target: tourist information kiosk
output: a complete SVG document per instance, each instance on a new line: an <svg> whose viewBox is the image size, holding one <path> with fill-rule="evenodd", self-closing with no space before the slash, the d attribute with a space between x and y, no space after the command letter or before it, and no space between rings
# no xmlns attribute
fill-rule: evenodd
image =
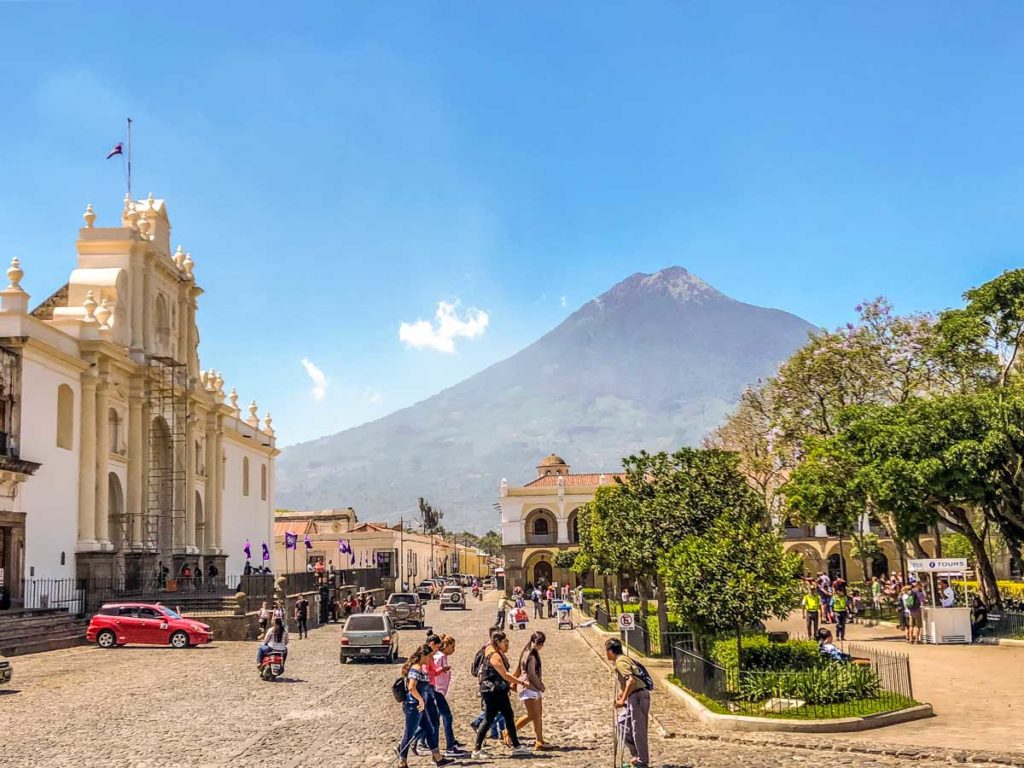
<svg viewBox="0 0 1024 768"><path fill-rule="evenodd" d="M970 609L967 605L967 591L965 582L961 592L963 605L955 604L951 607L942 607L943 596L939 589L939 582L941 578L951 583L954 577L964 581L967 568L966 558L935 558L931 559L913 559L908 562L909 569L920 580L928 585L926 603L923 607L923 617L922 639L924 643L937 644L971 643L971 626Z"/></svg>

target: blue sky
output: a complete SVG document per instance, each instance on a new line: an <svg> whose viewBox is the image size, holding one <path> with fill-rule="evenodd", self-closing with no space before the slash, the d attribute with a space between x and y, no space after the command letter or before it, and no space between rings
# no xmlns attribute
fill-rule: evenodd
<svg viewBox="0 0 1024 768"><path fill-rule="evenodd" d="M1024 8L1018 4L900 3L459 3L346 4L158 3L146 5L0 4L0 79L4 91L0 135L0 261L20 256L34 301L66 282L83 206L92 201L102 225L116 220L124 190L121 166L103 155L123 136L125 116L135 118L135 191L167 198L177 241L192 252L204 294L200 307L202 361L274 414L282 444L337 431L413 403L518 350L560 322L576 307L632 273L681 264L739 300L787 309L821 326L846 322L861 299L886 294L903 311L955 305L963 290L1019 263L1024 195L1021 149L1024 132ZM433 319L441 301L452 306L442 336L415 325L400 340L400 324ZM324 372L327 388L315 393L302 358Z"/></svg>

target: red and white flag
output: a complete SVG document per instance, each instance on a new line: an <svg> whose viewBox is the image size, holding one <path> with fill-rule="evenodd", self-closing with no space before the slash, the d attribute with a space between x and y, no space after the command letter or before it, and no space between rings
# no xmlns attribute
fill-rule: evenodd
<svg viewBox="0 0 1024 768"><path fill-rule="evenodd" d="M123 155L123 150L122 143L118 142L108 154L106 157L107 160L116 155Z"/></svg>

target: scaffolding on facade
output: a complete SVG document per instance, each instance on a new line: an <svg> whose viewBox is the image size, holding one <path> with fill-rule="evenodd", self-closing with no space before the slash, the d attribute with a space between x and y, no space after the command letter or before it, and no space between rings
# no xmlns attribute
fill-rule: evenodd
<svg viewBox="0 0 1024 768"><path fill-rule="evenodd" d="M166 578L178 578L176 556L184 553L185 542L188 395L187 368L185 364L163 356L149 356L148 361L147 392L148 426L146 457L146 490L141 508L122 515L122 556L117 559L126 590L156 586L162 587Z"/></svg>

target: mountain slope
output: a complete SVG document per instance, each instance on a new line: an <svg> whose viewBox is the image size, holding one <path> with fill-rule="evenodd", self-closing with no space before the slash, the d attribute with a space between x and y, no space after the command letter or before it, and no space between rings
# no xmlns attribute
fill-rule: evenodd
<svg viewBox="0 0 1024 768"><path fill-rule="evenodd" d="M616 470L622 457L641 449L660 450L695 444L726 415L745 386L773 372L804 340L813 327L793 314L734 301L682 268L673 267L651 275L635 274L588 303L532 345L431 398L371 423L285 449L277 464L278 506L293 508L354 506L362 519L413 517L418 495L445 509L445 527L494 528L498 520L491 509L502 476L515 485L532 479L537 462L552 451L561 455L578 471Z"/></svg>

